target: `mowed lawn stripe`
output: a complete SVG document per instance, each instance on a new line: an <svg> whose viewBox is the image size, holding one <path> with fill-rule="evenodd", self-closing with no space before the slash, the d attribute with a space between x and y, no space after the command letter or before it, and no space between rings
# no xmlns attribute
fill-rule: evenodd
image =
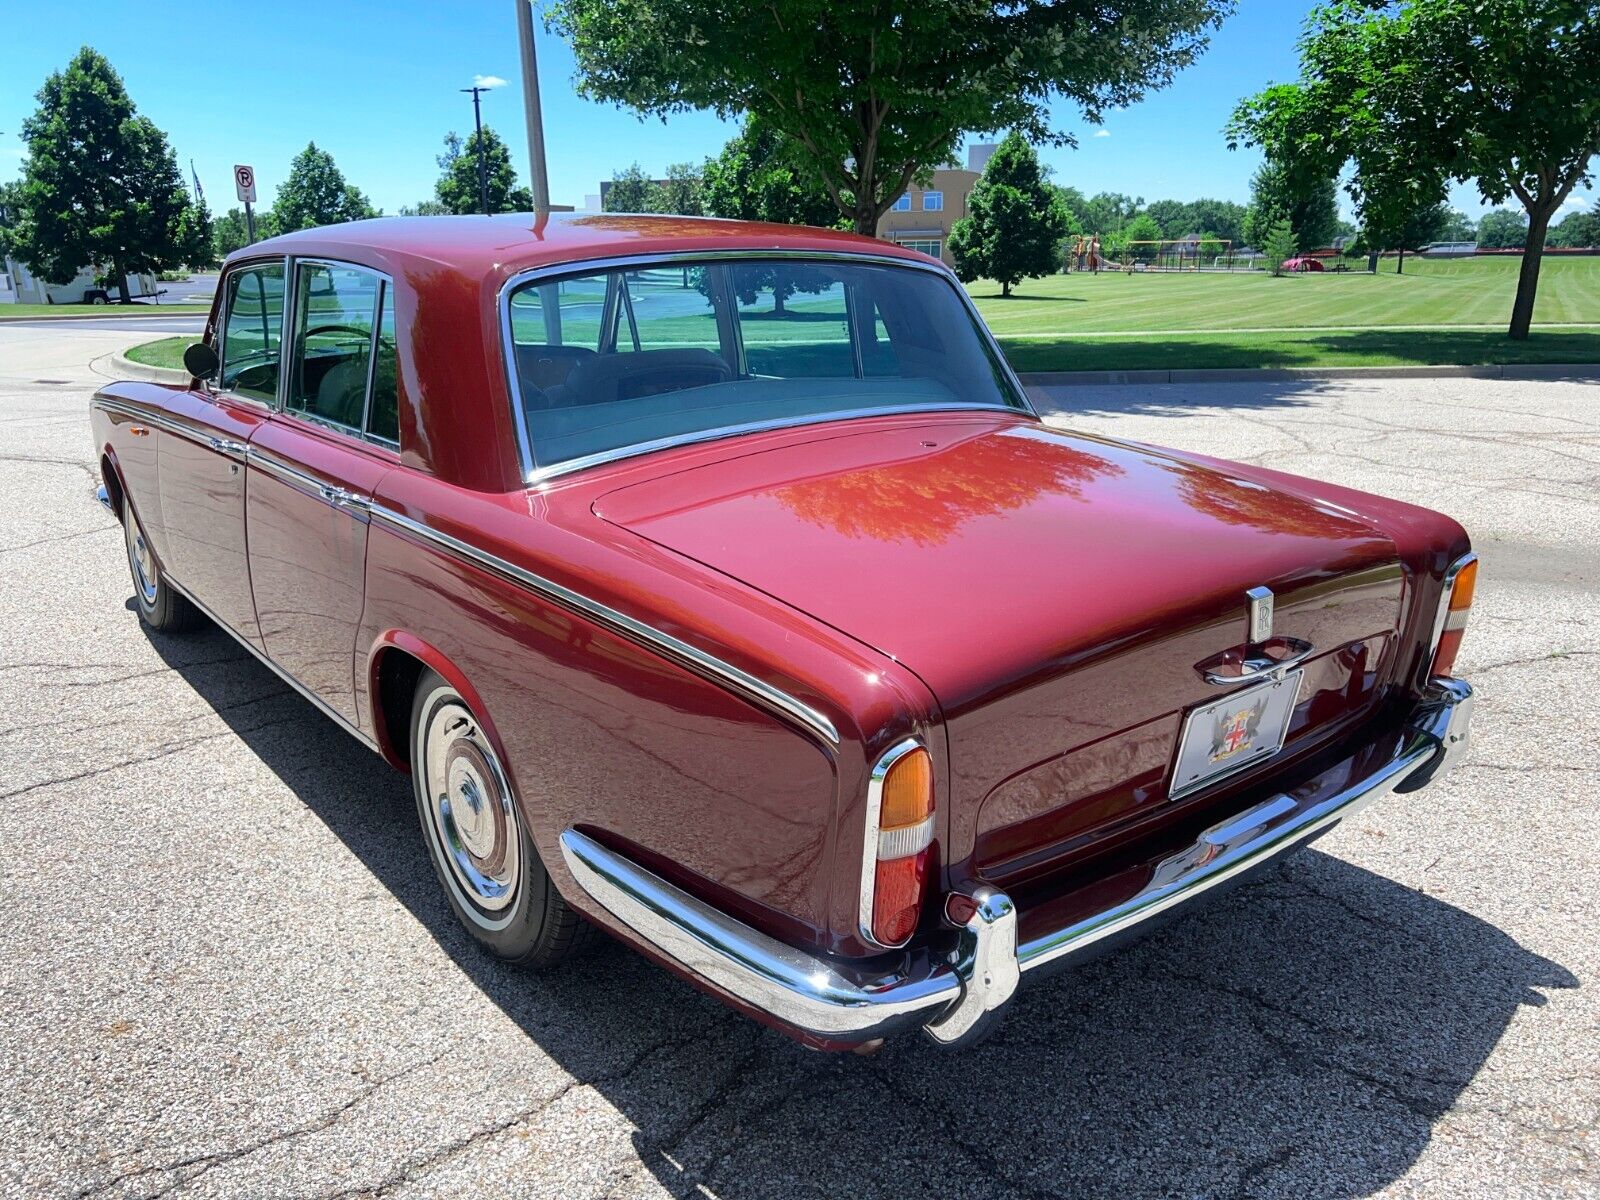
<svg viewBox="0 0 1600 1200"><path fill-rule="evenodd" d="M1408 260L1405 274L1393 275L1394 260L1385 261L1378 275L1318 273L1273 278L1261 272L1152 272L1055 275L1022 283L1012 298L1000 299L993 284L978 282L969 288L990 327L1001 337L1128 331L1436 327L1493 327L1508 321L1521 259L1508 256L1444 261ZM1536 323L1583 324L1600 322L1600 257L1546 259L1534 317Z"/></svg>

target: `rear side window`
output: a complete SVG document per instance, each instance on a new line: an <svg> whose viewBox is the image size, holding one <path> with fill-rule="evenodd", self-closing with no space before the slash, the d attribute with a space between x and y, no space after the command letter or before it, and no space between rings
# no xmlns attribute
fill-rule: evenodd
<svg viewBox="0 0 1600 1200"><path fill-rule="evenodd" d="M366 401L373 357L373 343L381 280L376 274L349 266L307 262L297 265L297 277L294 358L287 400L288 409L353 432L364 427Z"/></svg>
<svg viewBox="0 0 1600 1200"><path fill-rule="evenodd" d="M280 343L285 292L285 272L281 262L238 270L229 276L226 293L226 310L219 386L248 398L270 404L276 402L281 356Z"/></svg>

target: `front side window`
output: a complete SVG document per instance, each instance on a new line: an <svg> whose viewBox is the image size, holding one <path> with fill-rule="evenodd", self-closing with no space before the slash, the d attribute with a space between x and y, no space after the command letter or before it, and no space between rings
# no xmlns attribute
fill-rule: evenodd
<svg viewBox="0 0 1600 1200"><path fill-rule="evenodd" d="M924 191L923 196L923 210L928 211L941 211L943 207L943 197L941 191Z"/></svg>
<svg viewBox="0 0 1600 1200"><path fill-rule="evenodd" d="M283 263L274 263L240 269L230 274L226 288L220 388L269 405L276 401L280 364L280 343L285 292Z"/></svg>
<svg viewBox="0 0 1600 1200"><path fill-rule="evenodd" d="M302 261L296 271L294 359L286 407L314 419L356 432L363 427L381 279L376 274L355 267Z"/></svg>
<svg viewBox="0 0 1600 1200"><path fill-rule="evenodd" d="M930 271L869 262L752 258L622 269L525 284L510 295L506 312L521 413L536 470L543 471L656 443L684 440L751 425L794 423L887 410L987 407L1027 409L950 280Z"/></svg>

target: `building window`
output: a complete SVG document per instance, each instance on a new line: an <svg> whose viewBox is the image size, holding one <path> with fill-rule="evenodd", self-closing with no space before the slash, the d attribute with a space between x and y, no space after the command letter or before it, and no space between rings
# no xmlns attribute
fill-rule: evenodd
<svg viewBox="0 0 1600 1200"><path fill-rule="evenodd" d="M942 191L929 190L923 193L923 211L943 211L943 198Z"/></svg>
<svg viewBox="0 0 1600 1200"><path fill-rule="evenodd" d="M941 256L942 239L909 239L900 241L896 244L908 249L926 254L937 259Z"/></svg>
<svg viewBox="0 0 1600 1200"><path fill-rule="evenodd" d="M909 192L900 196L895 202L892 207L892 211L899 212L907 212L911 210L911 200Z"/></svg>

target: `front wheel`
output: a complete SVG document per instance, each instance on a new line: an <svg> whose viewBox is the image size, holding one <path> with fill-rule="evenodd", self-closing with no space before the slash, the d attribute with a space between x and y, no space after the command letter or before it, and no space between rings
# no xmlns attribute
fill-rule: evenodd
<svg viewBox="0 0 1600 1200"><path fill-rule="evenodd" d="M410 733L412 775L420 822L436 873L459 920L482 946L501 958L523 966L544 967L561 961L592 940L594 930L559 895L540 861L502 766L480 722L459 693L433 671L424 671L415 692Z"/></svg>
<svg viewBox="0 0 1600 1200"><path fill-rule="evenodd" d="M199 622L199 612L189 600L174 589L162 574L159 563L150 547L131 504L124 502L122 515L128 561L135 591L135 600L141 619L152 628L169 633L181 632L194 628Z"/></svg>

